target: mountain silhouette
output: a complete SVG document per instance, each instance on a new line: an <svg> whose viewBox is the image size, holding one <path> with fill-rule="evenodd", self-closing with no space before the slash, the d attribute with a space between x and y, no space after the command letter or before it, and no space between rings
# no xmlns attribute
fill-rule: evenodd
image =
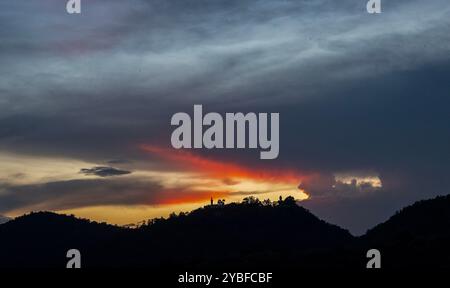
<svg viewBox="0 0 450 288"><path fill-rule="evenodd" d="M375 248L381 250L383 268L416 267L448 267L450 251L446 246L450 239L450 196L419 202L402 210L385 222L375 227L362 237L354 237L346 230L321 220L302 207L296 205L292 197L274 203L262 202L252 197L246 198L243 203L236 203L205 206L189 213L172 214L169 218L152 219L135 229L125 228L47 212L30 213L0 225L0 267L57 267L64 268L67 261L66 252L70 249L77 249L81 252L83 267L146 267L161 269L231 269L308 269L364 269L367 261L366 254L368 249Z"/></svg>
<svg viewBox="0 0 450 288"><path fill-rule="evenodd" d="M66 267L58 264L67 262L66 255L66 251L73 248L82 247L87 255L94 251L99 244L108 241L125 229L106 224L101 224L83 219L78 219L73 216L61 215L49 212L38 212L18 217L0 226L0 267Z"/></svg>
<svg viewBox="0 0 450 288"><path fill-rule="evenodd" d="M431 267L450 268L450 195L446 196L441 196L434 199L419 201L410 206L404 208L398 212L387 221L378 225L367 232L360 240L368 246L378 247L380 251L382 251L386 266L394 268L427 268Z"/></svg>

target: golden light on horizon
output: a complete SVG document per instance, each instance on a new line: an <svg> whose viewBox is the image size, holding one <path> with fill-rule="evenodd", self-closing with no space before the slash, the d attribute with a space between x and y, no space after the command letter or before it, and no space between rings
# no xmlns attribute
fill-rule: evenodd
<svg viewBox="0 0 450 288"><path fill-rule="evenodd" d="M308 199L308 195L298 187L300 178L294 170L268 170L246 167L230 162L217 161L188 153L175 152L153 147L145 146L143 150L157 155L168 165L177 166L172 171L160 170L156 167L133 170L131 174L108 177L102 177L80 173L81 169L103 165L100 163L92 163L66 158L35 157L10 154L0 154L0 171L17 177L7 176L10 185L18 187L43 187L47 184L58 183L63 191L55 191L49 194L51 198L30 202L5 212L5 216L14 217L33 211L52 211L119 225L129 224L156 217L166 217L171 213L187 212L210 203L212 197L216 203L218 199L225 199L226 203L241 202L244 197L253 196L263 200L277 201L281 197L292 196L298 200ZM141 183L139 189L122 185L120 191L113 190L110 195L104 194L96 195L100 190L108 188L100 186L110 183ZM89 185L81 191L63 183L73 183L73 181L80 181ZM21 193L20 197L33 196L33 189L17 192L5 190L0 193ZM124 201L103 201L97 197L118 197ZM138 202L128 201L128 197L139 197ZM159 187L157 191L153 187L156 182ZM82 199L77 199L79 192Z"/></svg>

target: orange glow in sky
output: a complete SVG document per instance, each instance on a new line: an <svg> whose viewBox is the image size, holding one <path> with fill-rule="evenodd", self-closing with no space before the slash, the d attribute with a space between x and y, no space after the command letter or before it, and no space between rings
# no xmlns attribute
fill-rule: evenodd
<svg viewBox="0 0 450 288"><path fill-rule="evenodd" d="M271 170L253 169L230 162L226 162L210 159L185 150L167 149L151 145L141 145L140 148L147 152L157 156L186 171L197 173L198 177L209 180L207 185L196 185L196 190L203 191L207 191L206 195L210 195L215 198L219 197L223 197L232 201L239 201L246 196L252 195L261 198L275 200L280 196L285 197L291 195L298 199L302 200L308 198L308 195L303 191L297 188L301 180L307 177L296 171L275 169ZM180 193L179 200L181 201L190 199ZM192 199L196 198L191 195Z"/></svg>

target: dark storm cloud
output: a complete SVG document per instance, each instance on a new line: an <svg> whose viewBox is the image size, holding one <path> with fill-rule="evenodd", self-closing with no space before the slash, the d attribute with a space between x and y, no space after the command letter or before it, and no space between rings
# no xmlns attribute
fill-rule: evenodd
<svg viewBox="0 0 450 288"><path fill-rule="evenodd" d="M306 110L324 98L323 105L334 105L336 101L346 102L350 110L356 106L344 93L367 81L377 81L376 77L390 71L406 69L448 57L449 37L445 30L447 23L445 2L438 1L425 5L415 2L398 1L396 5L387 3L382 17L375 18L363 13L364 7L349 1L257 1L112 1L107 6L101 1L89 1L79 18L62 13L59 1L5 1L1 21L10 27L2 29L2 44L26 45L26 50L4 47L0 60L3 64L1 85L4 97L0 103L3 113L2 138L18 149L23 145L31 146L24 149L45 149L51 140L51 151L66 154L88 149L96 150L119 150L108 143L129 144L145 138L154 139L169 130L167 123L172 112L188 108L194 103L201 102L214 108L219 107L254 110L277 105L294 113L293 107ZM105 41L111 33L117 38L109 45L97 47L96 41ZM317 117L311 113L305 123L314 125ZM46 46L47 54L33 54L42 46ZM83 53L73 53L80 46L89 46ZM414 13L421 13L424 23L418 23ZM364 91L357 98L369 98Z"/></svg>
<svg viewBox="0 0 450 288"><path fill-rule="evenodd" d="M302 202L301 204L326 220L340 225L347 228L356 235L360 235L381 222L385 221L401 208L420 200L433 198L439 195L444 195L449 193L450 182L448 179L448 167L444 170L440 170L433 166L428 173L423 169L412 169L401 171L390 171L385 173L389 176L381 178L385 181L385 186L374 193L367 194L363 197L348 197L337 195L333 197L318 197Z"/></svg>
<svg viewBox="0 0 450 288"><path fill-rule="evenodd" d="M128 171L119 169L113 167L99 166L95 166L97 167L89 168L81 168L80 173L87 175L93 175L103 177L116 176L130 174L131 172L132 171Z"/></svg>
<svg viewBox="0 0 450 288"><path fill-rule="evenodd" d="M82 16L65 15L63 1L51 0L6 1L0 4L0 141L0 150L24 154L62 156L103 163L118 156L133 161L125 167L156 160L138 151L138 144L147 142L168 146L171 128L168 121L174 112L191 111L193 104L204 104L206 110L222 112L248 111L257 112L281 112L280 158L276 161L262 163L245 151L209 152L215 157L266 167L287 166L319 174L323 191L334 182L332 173L363 170L377 171L383 183L383 189L366 197L344 198L334 194L326 199L328 205L313 205L318 198L310 198L311 210L322 216L334 216L344 224L359 231L407 202L449 192L450 186L445 176L449 173L450 126L448 122L450 59L450 4L445 0L423 1L384 1L382 15L367 15L364 1L233 1L179 0L85 1ZM2 205L21 206L6 202Z"/></svg>
<svg viewBox="0 0 450 288"><path fill-rule="evenodd" d="M128 171L119 169L113 167L99 166L95 166L97 167L87 168L81 168L80 173L87 175L93 175L103 177L116 176L130 174L131 172L132 171Z"/></svg>
<svg viewBox="0 0 450 288"><path fill-rule="evenodd" d="M382 188L370 188L364 187L366 191L352 187L343 187L339 190L334 189L330 186L335 182L329 179L312 183L306 183L306 189L311 188L311 198L299 204L304 206L322 217L326 220L339 225L348 229L355 234L360 235L366 232L366 230L386 220L402 207L409 205L419 200L429 199L441 195L449 194L450 180L448 176L450 167L446 166L424 164L424 166L417 166L418 164L408 167L406 163L402 162L389 168L384 166L380 166L379 170L382 171L380 178L383 184ZM308 184L314 184L309 187Z"/></svg>

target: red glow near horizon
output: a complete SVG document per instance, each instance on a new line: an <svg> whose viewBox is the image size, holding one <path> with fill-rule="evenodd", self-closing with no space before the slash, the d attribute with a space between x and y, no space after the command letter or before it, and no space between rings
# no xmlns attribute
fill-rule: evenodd
<svg viewBox="0 0 450 288"><path fill-rule="evenodd" d="M268 180L278 182L286 182L299 184L301 178L306 177L299 174L301 173L290 170L280 170L280 169L269 171L265 170L253 169L234 163L215 160L211 159L183 150L177 150L161 148L156 146L144 144L140 146L142 150L159 156L170 161L175 162L175 164L191 171L201 172L212 177L221 179L226 178L236 178L260 180Z"/></svg>
<svg viewBox="0 0 450 288"><path fill-rule="evenodd" d="M142 150L155 155L186 171L199 173L205 177L218 180L248 180L254 183L263 183L284 184L296 190L300 182L308 177L297 171L290 169L275 169L269 170L265 168L252 168L235 163L216 160L204 157L185 150L166 149L157 146L144 144L139 146ZM199 200L204 200L208 198L210 194L202 192L196 193L188 193L189 195L178 194L169 200L170 203L182 203L200 197ZM214 193L215 198L229 195L233 192L227 191L218 191Z"/></svg>

